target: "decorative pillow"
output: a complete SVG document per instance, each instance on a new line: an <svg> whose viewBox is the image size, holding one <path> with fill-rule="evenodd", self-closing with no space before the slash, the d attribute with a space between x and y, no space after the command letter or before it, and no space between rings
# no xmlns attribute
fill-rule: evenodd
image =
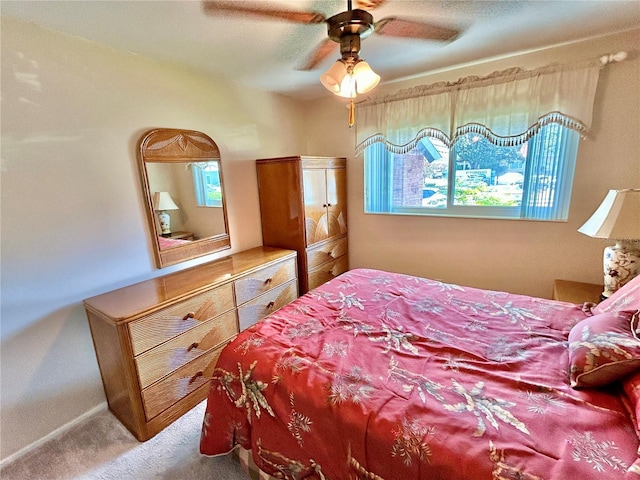
<svg viewBox="0 0 640 480"><path fill-rule="evenodd" d="M639 311L622 311L598 314L578 322L571 330L569 334L569 353L571 386L575 388L602 386L613 382L640 369L640 341L637 337L636 331L638 322Z"/></svg>
<svg viewBox="0 0 640 480"><path fill-rule="evenodd" d="M640 440L640 371L639 371L628 376L621 380L622 387L624 392L623 399L623 403L628 410L638 437ZM640 446L638 452L639 457L627 471L640 475Z"/></svg>
<svg viewBox="0 0 640 480"><path fill-rule="evenodd" d="M613 312L621 310L631 311L640 309L640 275L635 277L605 300L594 306L591 310L594 315L609 312Z"/></svg>
<svg viewBox="0 0 640 480"><path fill-rule="evenodd" d="M626 377L621 381L625 397L627 401L625 404L628 408L634 423L634 427L640 439L640 371L639 371Z"/></svg>

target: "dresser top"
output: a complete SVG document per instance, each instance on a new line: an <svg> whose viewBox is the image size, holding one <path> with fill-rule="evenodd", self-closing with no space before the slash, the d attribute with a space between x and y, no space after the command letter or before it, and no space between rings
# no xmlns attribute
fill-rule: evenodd
<svg viewBox="0 0 640 480"><path fill-rule="evenodd" d="M194 294L211 287L229 282L241 275L247 274L264 266L296 255L295 251L282 249L273 247L261 246L241 252L210 262L104 293L84 300L84 305L89 309L103 313L116 321L127 319L135 315L139 315L180 299L181 297Z"/></svg>
<svg viewBox="0 0 640 480"><path fill-rule="evenodd" d="M258 165L265 164L292 163L296 163L305 168L346 168L346 157L330 157L308 156L289 156L287 157L280 157L257 159L256 162Z"/></svg>

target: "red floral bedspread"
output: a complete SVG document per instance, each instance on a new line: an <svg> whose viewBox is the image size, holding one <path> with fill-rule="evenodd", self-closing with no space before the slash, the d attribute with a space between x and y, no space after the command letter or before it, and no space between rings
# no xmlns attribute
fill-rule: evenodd
<svg viewBox="0 0 640 480"><path fill-rule="evenodd" d="M241 334L221 354L213 377L201 438L201 453L211 455L229 452L237 445L253 449L255 463L264 471L279 478L301 479L468 480L531 479L639 479L627 470L637 458L638 438L616 388L576 390L569 387L567 338L570 327L586 316L579 305L459 286L411 276L361 269L346 273L289 304Z"/></svg>
<svg viewBox="0 0 640 480"><path fill-rule="evenodd" d="M192 242L188 240L166 237L158 236L159 248L162 250L190 243Z"/></svg>

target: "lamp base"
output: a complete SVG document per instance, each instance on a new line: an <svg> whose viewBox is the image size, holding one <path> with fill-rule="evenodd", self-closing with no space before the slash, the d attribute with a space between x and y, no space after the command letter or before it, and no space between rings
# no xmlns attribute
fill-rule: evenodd
<svg viewBox="0 0 640 480"><path fill-rule="evenodd" d="M606 299L640 273L640 242L636 241L617 241L615 246L607 246L604 251L603 268L604 266L604 289L602 296Z"/></svg>
<svg viewBox="0 0 640 480"><path fill-rule="evenodd" d="M161 211L163 212L158 213L158 217L161 229L162 236L168 236L171 234L170 223L170 215L165 211Z"/></svg>

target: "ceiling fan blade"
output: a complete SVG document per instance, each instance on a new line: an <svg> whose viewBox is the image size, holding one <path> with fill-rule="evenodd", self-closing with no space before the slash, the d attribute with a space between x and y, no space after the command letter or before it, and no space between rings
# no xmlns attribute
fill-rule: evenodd
<svg viewBox="0 0 640 480"><path fill-rule="evenodd" d="M324 39L308 57L304 63L296 69L302 71L307 71L312 70L325 59L329 55L336 50L337 43L328 38ZM336 52L337 56L339 56L339 52Z"/></svg>
<svg viewBox="0 0 640 480"><path fill-rule="evenodd" d="M401 19L393 17L388 17L381 20L375 24L375 33L391 36L407 38L413 38L429 40L444 41L448 41L453 39L459 34L458 30L453 29L433 24L424 23Z"/></svg>
<svg viewBox="0 0 640 480"><path fill-rule="evenodd" d="M386 3L386 0L355 0L355 8L365 10L371 10L379 7L385 3Z"/></svg>
<svg viewBox="0 0 640 480"><path fill-rule="evenodd" d="M264 3L260 4L256 2L241 2L206 0L202 2L204 12L208 14L214 14L218 12L223 12L231 14L260 16L265 17L276 18L295 23L312 24L323 23L327 20L322 14L315 12L308 12L287 10L265 7Z"/></svg>

